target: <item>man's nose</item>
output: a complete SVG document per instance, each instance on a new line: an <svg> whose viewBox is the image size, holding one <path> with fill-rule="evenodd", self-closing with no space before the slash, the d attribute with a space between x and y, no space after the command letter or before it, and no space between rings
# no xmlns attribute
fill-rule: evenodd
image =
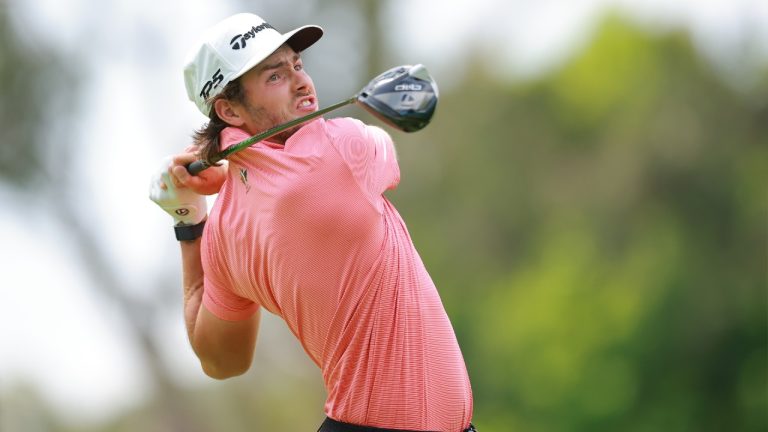
<svg viewBox="0 0 768 432"><path fill-rule="evenodd" d="M303 69L299 71L294 71L292 76L293 80L294 89L297 91L306 90L309 86L309 79L307 74L306 74Z"/></svg>

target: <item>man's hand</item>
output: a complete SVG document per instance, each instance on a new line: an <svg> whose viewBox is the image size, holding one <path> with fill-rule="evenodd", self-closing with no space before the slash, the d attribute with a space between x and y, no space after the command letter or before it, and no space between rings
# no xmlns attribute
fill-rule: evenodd
<svg viewBox="0 0 768 432"><path fill-rule="evenodd" d="M204 196L195 192L191 189L183 186L177 187L171 176L170 171L174 165L171 157L165 159L160 168L153 177L150 186L149 198L153 201L165 211L173 217L175 225L196 225L205 219L207 215L207 204ZM182 165L181 169L185 169Z"/></svg>
<svg viewBox="0 0 768 432"><path fill-rule="evenodd" d="M227 166L225 161L219 166L213 166L201 172L196 176L191 175L185 167L199 158L194 151L195 147L188 147L185 152L173 157L171 166L169 172L174 185L178 188L186 187L199 194L204 195L210 195L218 193L226 178Z"/></svg>

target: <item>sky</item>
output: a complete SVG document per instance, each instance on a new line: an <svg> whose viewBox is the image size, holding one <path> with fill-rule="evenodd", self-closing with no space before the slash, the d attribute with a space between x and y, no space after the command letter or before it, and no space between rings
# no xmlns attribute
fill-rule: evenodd
<svg viewBox="0 0 768 432"><path fill-rule="evenodd" d="M400 18L401 8L408 4L408 14L402 14L405 20L401 46L407 48L412 41L419 41L418 54L428 59L433 67L439 67L438 71L454 69L478 41L499 57L498 68L499 74L506 77L515 76L523 79L537 76L562 62L575 50L587 43L596 23L609 11L617 11L630 18L636 23L652 31L683 29L690 31L697 48L723 72L731 72L745 56L738 56L748 49L758 54L764 63L768 52L768 2L760 0L541 0L536 2L481 0L450 2L461 5L441 9L440 18L425 26L423 17L432 15L436 2L424 0L412 2L395 2L401 6L393 7L393 16Z"/></svg>
<svg viewBox="0 0 768 432"><path fill-rule="evenodd" d="M180 72L189 43L204 28L237 10L223 2L187 1L151 2L144 0L101 2L94 0L6 0L0 8L7 8L32 45L43 42L65 53L87 52L85 64L79 65L86 77L82 105L74 128L85 155L75 168L84 214L102 229L112 246L107 252L111 261L119 264L120 276L139 281L138 286L152 286L147 276L179 265L169 219L147 199L148 181L164 156L185 146L191 129L199 125L204 118L186 98ZM66 245L71 240L22 197L0 185L0 239L0 259L5 277L0 306L0 392L25 382L38 386L43 395L62 415L97 420L140 401L149 389L136 354L123 340L128 335L113 306L94 294L92 283ZM439 83L449 85L470 50L480 41L498 56L499 74L531 78L558 64L587 40L593 25L607 7L628 12L637 22L655 29L688 28L700 49L726 72L742 57L734 55L747 49L759 52L764 63L768 57L768 3L764 0L544 0L536 2L501 0L393 0L385 22L397 31L388 33L404 62L414 59L429 66ZM169 317L160 331L169 356L175 359L178 378L192 386L206 383L187 344L180 313ZM124 43L137 19L152 23L157 32L141 35L140 44ZM158 50L141 50L144 44L159 44L167 55L157 55ZM134 295L151 297L159 294L140 288ZM326 29L326 40L334 42L333 29Z"/></svg>

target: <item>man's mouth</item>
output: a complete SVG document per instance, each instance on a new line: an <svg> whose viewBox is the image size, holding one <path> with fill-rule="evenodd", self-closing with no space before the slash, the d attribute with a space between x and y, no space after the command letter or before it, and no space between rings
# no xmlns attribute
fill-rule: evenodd
<svg viewBox="0 0 768 432"><path fill-rule="evenodd" d="M309 108L314 106L315 102L315 98L311 96L309 96L301 98L297 106L298 109L304 109Z"/></svg>

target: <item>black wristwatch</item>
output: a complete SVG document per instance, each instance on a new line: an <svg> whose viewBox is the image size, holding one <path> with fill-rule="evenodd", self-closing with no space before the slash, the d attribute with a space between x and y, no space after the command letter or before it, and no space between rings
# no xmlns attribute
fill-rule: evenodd
<svg viewBox="0 0 768 432"><path fill-rule="evenodd" d="M174 228L176 239L179 241L190 241L195 240L201 236L203 232L206 221L205 219L199 223L195 225L175 225Z"/></svg>

